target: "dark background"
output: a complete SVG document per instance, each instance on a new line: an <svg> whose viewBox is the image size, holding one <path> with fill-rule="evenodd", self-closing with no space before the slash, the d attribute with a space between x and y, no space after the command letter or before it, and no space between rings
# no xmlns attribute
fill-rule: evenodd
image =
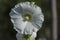
<svg viewBox="0 0 60 40"><path fill-rule="evenodd" d="M44 19L45 17L44 21L45 20L42 27L37 33L37 35L38 35L36 39L41 38L45 38L49 40L50 38L51 40L52 30L52 17L51 4L51 0L0 0L0 40L16 40L16 36L15 38L17 32L13 29L13 25L11 21L10 20L9 14L11 10L11 8L12 8L18 3L26 1L31 1L29 2L34 1L36 5L40 6L44 15ZM57 0L57 4L58 18L58 36L60 39L60 26L59 28L60 24L60 20L59 22L60 18L59 19L60 15L60 13L59 15L60 11L59 13L60 9L60 1L59 3L60 0Z"/></svg>

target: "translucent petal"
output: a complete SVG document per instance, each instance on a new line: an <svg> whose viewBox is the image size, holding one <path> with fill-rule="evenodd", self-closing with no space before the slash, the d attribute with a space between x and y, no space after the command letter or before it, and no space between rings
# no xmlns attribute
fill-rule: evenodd
<svg viewBox="0 0 60 40"><path fill-rule="evenodd" d="M10 15L11 18L22 18L21 14L18 13L14 10L12 10L9 15Z"/></svg>
<svg viewBox="0 0 60 40"><path fill-rule="evenodd" d="M36 36L36 32L33 32L32 37L33 38L35 39L37 35Z"/></svg>
<svg viewBox="0 0 60 40"><path fill-rule="evenodd" d="M23 12L26 12L31 10L30 2L24 2L26 3L21 3L20 6L22 6Z"/></svg>
<svg viewBox="0 0 60 40"><path fill-rule="evenodd" d="M39 6L32 4L29 2L24 2L26 3L22 3L20 4L24 10L24 12L28 11L33 13L34 15L39 14L41 14L41 8Z"/></svg>
<svg viewBox="0 0 60 40"><path fill-rule="evenodd" d="M24 30L24 33L27 34L32 34L33 32L34 26L29 22L28 22Z"/></svg>
<svg viewBox="0 0 60 40"><path fill-rule="evenodd" d="M23 2L25 3L21 3L20 6L22 6L23 9L26 9L30 7L30 2Z"/></svg>
<svg viewBox="0 0 60 40"><path fill-rule="evenodd" d="M17 40L23 40L23 34L19 33L17 33L16 36Z"/></svg>
<svg viewBox="0 0 60 40"><path fill-rule="evenodd" d="M12 19L14 22L14 29L18 32L23 34L24 29L27 23L27 21L23 22L25 21L18 19Z"/></svg>
<svg viewBox="0 0 60 40"><path fill-rule="evenodd" d="M42 24L44 20L44 16L40 14L33 16L33 18L32 22L35 27L39 29L42 27Z"/></svg>
<svg viewBox="0 0 60 40"><path fill-rule="evenodd" d="M23 10L21 6L19 5L21 4L17 4L14 9L13 7L13 11L14 10L20 14L24 13L23 12Z"/></svg>
<svg viewBox="0 0 60 40"><path fill-rule="evenodd" d="M11 18L12 23L14 23L17 19L22 20L23 20L22 16L20 15L16 15L14 14L10 16Z"/></svg>

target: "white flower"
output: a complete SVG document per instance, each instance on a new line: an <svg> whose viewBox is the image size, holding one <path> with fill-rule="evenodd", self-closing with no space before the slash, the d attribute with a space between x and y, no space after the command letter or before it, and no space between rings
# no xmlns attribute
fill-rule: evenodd
<svg viewBox="0 0 60 40"><path fill-rule="evenodd" d="M12 11L10 13L11 20L14 26L14 28L18 33L25 34L33 34L35 32L36 33L41 27L44 20L44 16L43 15L40 7L34 4L34 2L29 3L31 2L23 2L18 4L12 9Z"/></svg>

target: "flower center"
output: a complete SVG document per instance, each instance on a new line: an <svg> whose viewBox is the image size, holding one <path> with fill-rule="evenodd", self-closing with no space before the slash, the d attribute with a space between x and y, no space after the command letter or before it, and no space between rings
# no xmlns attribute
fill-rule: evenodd
<svg viewBox="0 0 60 40"><path fill-rule="evenodd" d="M31 13L27 12L23 14L23 17L25 21L31 21L32 17Z"/></svg>
<svg viewBox="0 0 60 40"><path fill-rule="evenodd" d="M29 16L26 16L25 19L29 20L30 19Z"/></svg>

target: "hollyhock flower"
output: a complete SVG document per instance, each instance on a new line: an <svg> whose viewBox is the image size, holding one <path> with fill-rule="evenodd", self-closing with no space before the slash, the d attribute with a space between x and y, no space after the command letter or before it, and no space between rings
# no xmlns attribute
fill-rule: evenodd
<svg viewBox="0 0 60 40"><path fill-rule="evenodd" d="M31 34L33 34L35 36L33 37L37 36L32 33L36 33L42 26L42 24L44 20L44 16L43 15L40 7L34 4L36 2L20 2L22 3L18 3L13 9L12 7L12 10L9 15L10 15L12 23L13 23L14 27L14 29L18 32L16 33L22 34L26 34L24 35Z"/></svg>

